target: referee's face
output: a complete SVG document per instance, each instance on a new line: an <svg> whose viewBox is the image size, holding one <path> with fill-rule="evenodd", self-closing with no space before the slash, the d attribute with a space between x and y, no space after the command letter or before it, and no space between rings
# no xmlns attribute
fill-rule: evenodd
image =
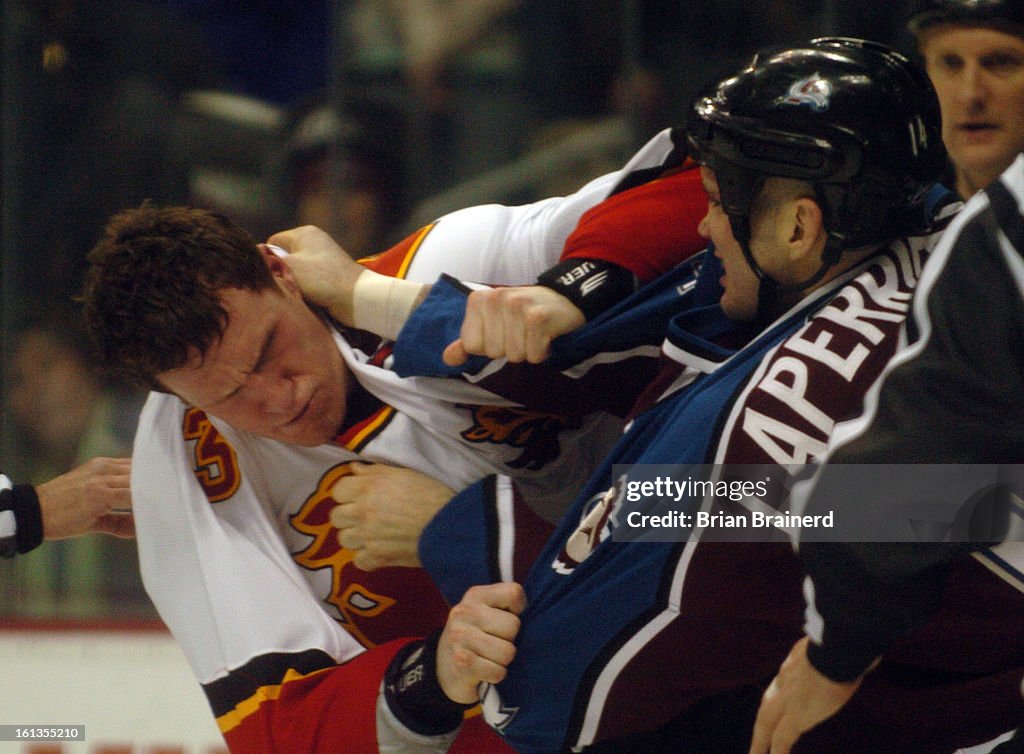
<svg viewBox="0 0 1024 754"><path fill-rule="evenodd" d="M287 268L270 260L278 288L259 292L226 288L220 296L229 317L222 337L203 354L193 353L187 364L157 376L165 387L191 405L242 430L273 439L310 447L332 440L343 420L352 378L335 343L330 329L305 303Z"/></svg>
<svg viewBox="0 0 1024 754"><path fill-rule="evenodd" d="M993 28L949 23L926 28L919 36L919 46L941 105L943 140L956 170L958 191L966 198L995 180L1024 148L1024 37Z"/></svg>

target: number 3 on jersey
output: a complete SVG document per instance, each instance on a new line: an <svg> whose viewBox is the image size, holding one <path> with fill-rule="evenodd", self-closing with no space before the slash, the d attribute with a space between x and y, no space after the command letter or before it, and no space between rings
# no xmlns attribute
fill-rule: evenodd
<svg viewBox="0 0 1024 754"><path fill-rule="evenodd" d="M202 410L191 407L185 414L183 422L183 434L186 441L195 441L193 452L194 456L194 473L205 494L211 503L221 502L233 496L241 483L241 475L234 450L213 425Z"/></svg>

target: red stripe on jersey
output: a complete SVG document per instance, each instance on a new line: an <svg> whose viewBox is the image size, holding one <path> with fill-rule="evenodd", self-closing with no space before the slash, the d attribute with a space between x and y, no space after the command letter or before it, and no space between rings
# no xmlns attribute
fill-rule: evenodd
<svg viewBox="0 0 1024 754"><path fill-rule="evenodd" d="M395 408L385 405L365 419L347 428L335 438L335 442L354 452L358 453L384 429L395 416Z"/></svg>
<svg viewBox="0 0 1024 754"><path fill-rule="evenodd" d="M361 384L356 383L348 397L345 420L332 441L354 452L359 452L387 426L396 414L395 409L385 403L368 391Z"/></svg>
<svg viewBox="0 0 1024 754"><path fill-rule="evenodd" d="M374 256L358 260L362 264L368 268L381 274L404 279L415 256L426 237L437 223L433 223L416 232L386 251Z"/></svg>
<svg viewBox="0 0 1024 754"><path fill-rule="evenodd" d="M707 200L696 163L688 162L678 171L613 195L584 213L575 229L566 242L561 259L581 257L608 261L630 270L643 282L648 282L706 247L707 241L698 233L698 225L707 212Z"/></svg>

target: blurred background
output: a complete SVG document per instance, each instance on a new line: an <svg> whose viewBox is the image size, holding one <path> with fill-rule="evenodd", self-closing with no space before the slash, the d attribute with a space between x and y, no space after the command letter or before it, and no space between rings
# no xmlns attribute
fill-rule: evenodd
<svg viewBox="0 0 1024 754"><path fill-rule="evenodd" d="M356 257L379 251L446 211L483 202L519 203L571 191L593 176L614 169L657 130L678 123L687 102L702 85L761 47L827 34L871 37L909 51L902 0L364 0L3 0L0 86L2 279L0 283L0 395L0 470L21 481L44 481L92 456L128 454L142 396L97 377L80 333L74 301L89 250L109 214L149 199L162 204L188 203L227 211L260 239L283 227L312 222L328 230ZM156 619L140 585L133 542L96 536L47 544L28 555L0 563L0 625L11 627L49 621L151 622Z"/></svg>

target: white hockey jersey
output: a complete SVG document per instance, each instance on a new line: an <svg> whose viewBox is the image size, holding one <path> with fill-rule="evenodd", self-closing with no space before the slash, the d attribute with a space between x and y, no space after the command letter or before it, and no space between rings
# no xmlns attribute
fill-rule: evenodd
<svg viewBox="0 0 1024 754"><path fill-rule="evenodd" d="M369 648L399 636L421 636L443 623L446 605L419 569L385 569L369 574L352 566L352 553L341 549L329 520L331 487L355 459L401 465L423 471L458 490L495 471L521 479L525 489L543 508L563 491L567 501L587 477L582 457L601 458L619 434L619 421L609 416L567 417L530 413L474 385L448 378L400 378L389 369L390 346L356 333L338 337L338 345L359 383L337 442L314 448L291 446L224 427L170 395L152 393L141 415L134 451L132 489L144 583L156 607L184 651L226 736L257 709L273 703L287 679L345 663ZM572 196L515 208L484 206L448 215L368 265L379 271L425 282L443 272L498 283L528 282L557 261L564 243L583 211L603 199L626 171L659 164L673 147L666 131L650 142L622 171L595 180Z"/></svg>

